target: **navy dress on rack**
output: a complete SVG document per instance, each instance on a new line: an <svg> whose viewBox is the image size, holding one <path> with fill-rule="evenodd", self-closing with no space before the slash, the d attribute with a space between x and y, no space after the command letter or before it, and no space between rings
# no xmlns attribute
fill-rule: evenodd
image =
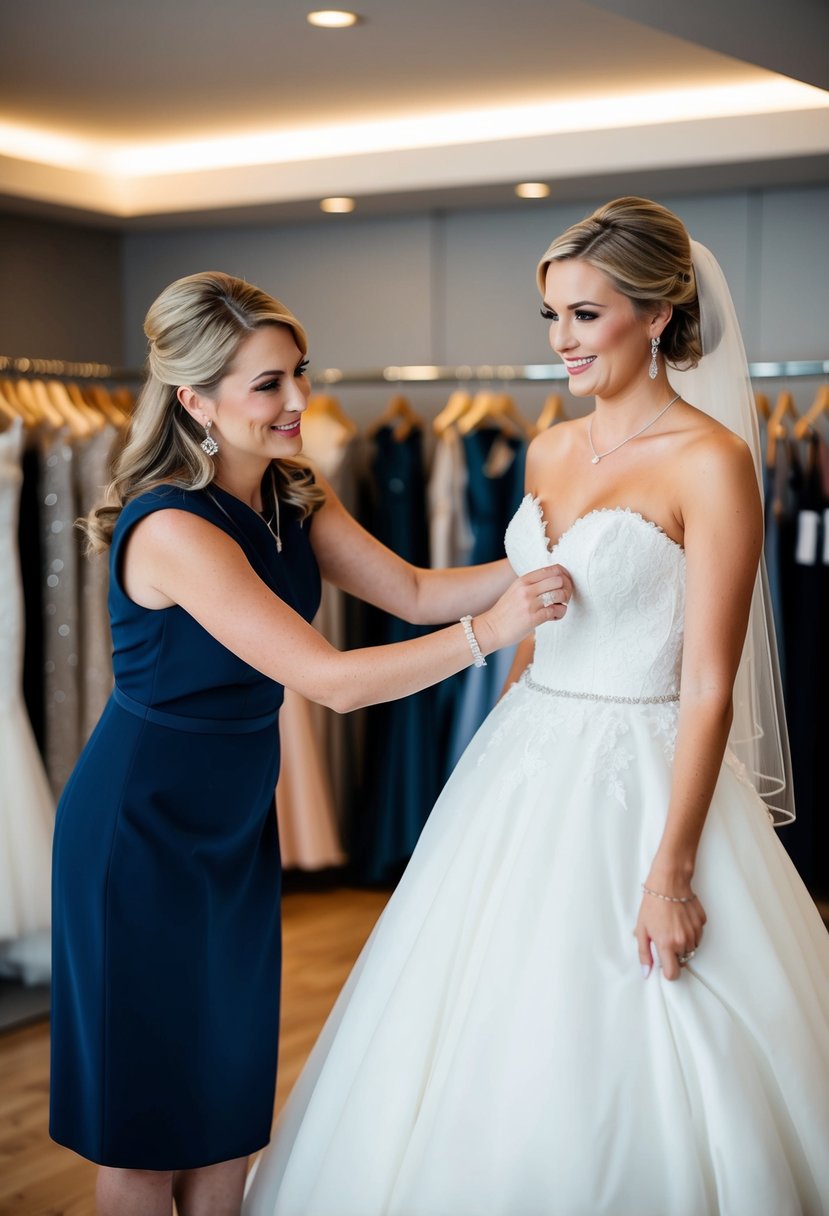
<svg viewBox="0 0 829 1216"><path fill-rule="evenodd" d="M429 688L400 700L367 710L363 791L355 824L354 865L360 880L372 883L397 880L413 852L439 791L440 772L435 751L433 712L435 691ZM376 432L370 470L371 502L364 515L369 530L388 547L415 566L428 566L428 532L421 430L414 427L404 439L396 440L392 428L386 425ZM420 637L429 630L383 613L368 625L372 643L388 644Z"/></svg>
<svg viewBox="0 0 829 1216"><path fill-rule="evenodd" d="M169 507L197 514L232 537L267 587L310 621L317 609L321 587L306 522L283 508L282 555L264 521L251 508L217 486L191 492L164 485L129 502L117 520L111 552L109 604L114 648L115 690L67 785L58 810L54 845L51 1136L99 1165L158 1170L195 1168L253 1153L269 1141L276 1073L280 984L280 868L273 793L279 768L278 713L284 689L228 651L179 606L149 611L129 599L121 584L123 546L134 524L152 512Z"/></svg>
<svg viewBox="0 0 829 1216"><path fill-rule="evenodd" d="M504 533L524 496L526 444L523 439L505 435L500 429L488 427L475 430L462 437L467 467L467 504L470 527L474 538L469 558L470 566L504 559ZM483 668L470 667L442 685L437 694L443 707L442 717L449 716L449 725L445 737L448 741L444 776L449 776L474 735L496 702L510 669L514 656L514 646L493 653Z"/></svg>

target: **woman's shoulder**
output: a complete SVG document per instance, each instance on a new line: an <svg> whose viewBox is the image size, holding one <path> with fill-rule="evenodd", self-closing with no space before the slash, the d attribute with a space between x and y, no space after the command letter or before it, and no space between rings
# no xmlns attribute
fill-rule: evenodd
<svg viewBox="0 0 829 1216"><path fill-rule="evenodd" d="M212 514L209 504L209 497L202 491L170 483L162 482L145 489L127 500L122 509L115 526L116 532L120 532L145 517L162 510L178 510L201 516L208 516Z"/></svg>

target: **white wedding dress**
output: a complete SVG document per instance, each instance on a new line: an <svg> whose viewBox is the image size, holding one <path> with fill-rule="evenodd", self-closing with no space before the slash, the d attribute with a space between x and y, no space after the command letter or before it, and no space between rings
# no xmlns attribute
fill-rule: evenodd
<svg viewBox="0 0 829 1216"><path fill-rule="evenodd" d="M21 979L29 984L48 983L51 968L50 919L51 844L54 814L53 803L22 696L23 628L23 599L18 550L18 516L22 477L20 460L23 444L23 425L18 421L0 435L0 671L0 975Z"/></svg>
<svg viewBox="0 0 829 1216"><path fill-rule="evenodd" d="M576 592L565 618L538 629L533 667L488 716L438 800L410 865L349 978L248 1187L244 1216L817 1216L829 1212L829 937L737 758L728 752L712 800L693 881L709 917L700 949L676 983L655 970L643 980L633 933L645 877L662 832L670 790L683 636L685 555L662 530L631 510L604 509L583 516L550 551L538 502L528 495L507 530L507 553L518 574L555 561L571 571Z"/></svg>

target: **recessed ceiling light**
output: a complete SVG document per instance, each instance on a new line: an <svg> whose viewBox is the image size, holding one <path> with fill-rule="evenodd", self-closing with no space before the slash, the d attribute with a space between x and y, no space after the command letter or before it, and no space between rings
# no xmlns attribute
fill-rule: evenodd
<svg viewBox="0 0 829 1216"><path fill-rule="evenodd" d="M314 26L322 28L348 28L358 23L359 19L358 14L345 10L319 10L308 13L307 18L308 23Z"/></svg>
<svg viewBox="0 0 829 1216"><path fill-rule="evenodd" d="M320 207L324 212L333 213L348 213L354 210L355 206L355 199L348 197L331 197L320 200Z"/></svg>
<svg viewBox="0 0 829 1216"><path fill-rule="evenodd" d="M522 198L547 198L550 194L550 188L547 184L538 182L525 182L516 185L515 190L516 195Z"/></svg>

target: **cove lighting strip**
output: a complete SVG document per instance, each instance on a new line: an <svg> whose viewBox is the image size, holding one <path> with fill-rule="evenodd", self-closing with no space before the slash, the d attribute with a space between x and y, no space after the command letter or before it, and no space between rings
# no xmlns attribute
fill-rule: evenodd
<svg viewBox="0 0 829 1216"><path fill-rule="evenodd" d="M829 92L784 78L758 83L689 89L412 116L403 118L195 140L134 144L81 138L0 121L0 156L125 179L146 178L247 166L284 164L337 157L516 139L538 136L760 114L829 108Z"/></svg>

